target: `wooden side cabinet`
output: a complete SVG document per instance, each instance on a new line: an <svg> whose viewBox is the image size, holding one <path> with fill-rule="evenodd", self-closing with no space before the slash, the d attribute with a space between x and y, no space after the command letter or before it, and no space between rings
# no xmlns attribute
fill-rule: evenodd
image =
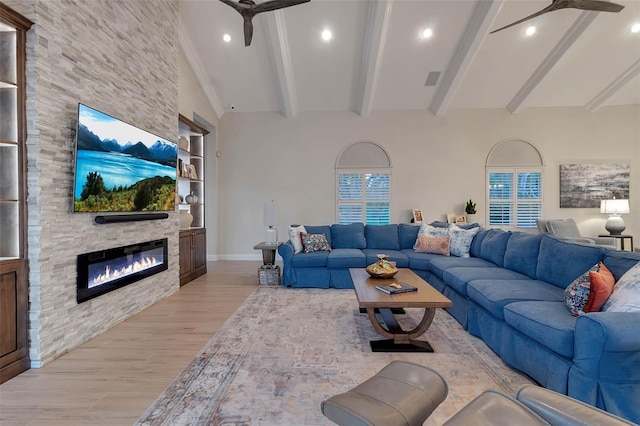
<svg viewBox="0 0 640 426"><path fill-rule="evenodd" d="M196 228L192 229L179 231L179 248L180 284L181 286L206 273L206 228Z"/></svg>
<svg viewBox="0 0 640 426"><path fill-rule="evenodd" d="M30 368L30 361L28 351L28 296L26 226L26 162L25 147L27 134L26 129L26 86L25 75L26 53L26 33L32 25L30 21L0 2L0 214L0 384Z"/></svg>

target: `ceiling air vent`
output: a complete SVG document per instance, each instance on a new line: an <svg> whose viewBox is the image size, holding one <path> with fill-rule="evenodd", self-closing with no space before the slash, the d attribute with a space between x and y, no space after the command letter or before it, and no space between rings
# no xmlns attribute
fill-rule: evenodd
<svg viewBox="0 0 640 426"><path fill-rule="evenodd" d="M425 84L425 86L435 86L441 74L441 72L430 72L427 77Z"/></svg>

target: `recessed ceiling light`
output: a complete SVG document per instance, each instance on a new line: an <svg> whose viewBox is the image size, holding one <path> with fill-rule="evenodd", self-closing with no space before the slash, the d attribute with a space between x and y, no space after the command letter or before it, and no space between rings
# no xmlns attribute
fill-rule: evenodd
<svg viewBox="0 0 640 426"><path fill-rule="evenodd" d="M225 33L223 36L223 37L224 42L228 42L227 43L231 41L231 37L230 35Z"/></svg>
<svg viewBox="0 0 640 426"><path fill-rule="evenodd" d="M525 32L526 36L531 36L536 33L536 27L534 26L530 26L526 28Z"/></svg>
<svg viewBox="0 0 640 426"><path fill-rule="evenodd" d="M425 30L420 31L420 37L423 39L428 39L432 37L433 33L432 29L428 28L423 29Z"/></svg>
<svg viewBox="0 0 640 426"><path fill-rule="evenodd" d="M324 30L321 34L321 36L324 41L328 41L332 39L332 35L331 31L327 30Z"/></svg>
<svg viewBox="0 0 640 426"><path fill-rule="evenodd" d="M635 33L640 32L640 23L635 23L631 28L631 32Z"/></svg>

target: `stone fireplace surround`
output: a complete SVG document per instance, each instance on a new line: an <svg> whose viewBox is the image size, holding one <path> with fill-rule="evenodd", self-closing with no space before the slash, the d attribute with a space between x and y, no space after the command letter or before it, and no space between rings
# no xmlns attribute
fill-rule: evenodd
<svg viewBox="0 0 640 426"><path fill-rule="evenodd" d="M94 223L94 214L72 212L75 129L78 102L92 106L172 141L177 141L178 121L178 4L177 0L137 1L119 0L108 2L104 0L1 0L10 7L36 23L27 35L27 142L29 301L29 330L31 367L39 367L85 342L179 289L178 245L179 220L177 213L171 212L167 220L100 225ZM76 261L79 254L163 238L168 240L168 270L80 304L76 300Z"/></svg>

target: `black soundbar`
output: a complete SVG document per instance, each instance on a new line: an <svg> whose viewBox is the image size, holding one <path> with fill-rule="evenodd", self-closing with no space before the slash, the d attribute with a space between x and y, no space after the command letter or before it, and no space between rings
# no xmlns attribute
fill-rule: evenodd
<svg viewBox="0 0 640 426"><path fill-rule="evenodd" d="M143 214L134 214L118 215L96 216L94 221L98 224L104 224L125 222L142 221L151 220L166 219L169 217L168 213L145 213Z"/></svg>

